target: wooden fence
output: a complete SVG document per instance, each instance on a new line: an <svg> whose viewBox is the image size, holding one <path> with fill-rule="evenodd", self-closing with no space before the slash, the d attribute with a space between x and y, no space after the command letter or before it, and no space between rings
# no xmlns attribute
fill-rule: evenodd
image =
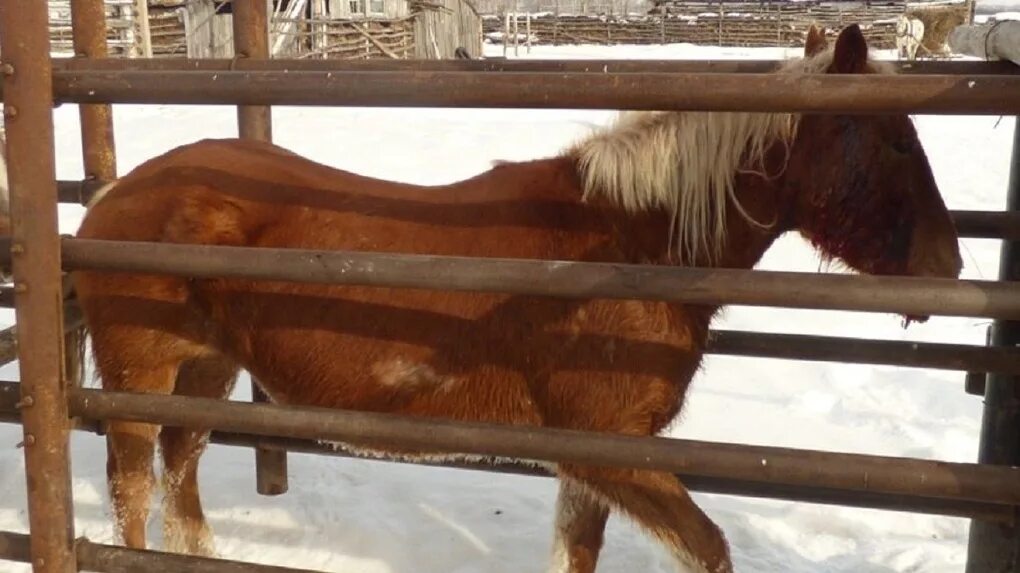
<svg viewBox="0 0 1020 573"><path fill-rule="evenodd" d="M525 33L527 14L505 15L486 14L483 21L483 33L489 42L501 42L503 37L529 39L532 44L635 44L686 43L749 47L802 46L805 31L812 24L824 27L831 37L851 22L860 25L870 45L879 49L895 49L896 21L903 13L924 21L926 30L923 44L929 55L943 52L949 29L971 20L971 3L961 2L936 5L909 4L900 0L881 3L763 2L689 2L678 0L666 0L659 3L646 15L593 15L545 12L530 15L530 37ZM514 16L519 20L514 28Z"/></svg>
<svg viewBox="0 0 1020 573"><path fill-rule="evenodd" d="M137 55L140 44L137 38L135 7L135 0L104 0L107 25L106 34L110 55L117 56ZM73 55L70 0L49 0L50 18L50 38L53 54L63 56Z"/></svg>
<svg viewBox="0 0 1020 573"><path fill-rule="evenodd" d="M728 16L690 17L685 16L616 18L608 17L544 15L530 18L531 43L559 45L570 44L650 44L687 43L729 46L763 47L803 45L804 35L809 24L806 20L760 19ZM890 49L895 47L896 20L872 22L861 26L870 46L880 49ZM486 16L483 20L483 33L489 42L500 42L505 32L505 20L495 16ZM521 41L525 39L526 25L522 14L517 28ZM834 34L840 27L827 27L829 34ZM512 38L514 33L512 28L508 36Z"/></svg>
<svg viewBox="0 0 1020 573"><path fill-rule="evenodd" d="M286 28L291 39L285 43L290 50L281 56L300 58L345 59L365 59L378 57L400 59L415 57L414 17L394 19L336 20L323 19L319 20L302 19L290 21L291 26Z"/></svg>

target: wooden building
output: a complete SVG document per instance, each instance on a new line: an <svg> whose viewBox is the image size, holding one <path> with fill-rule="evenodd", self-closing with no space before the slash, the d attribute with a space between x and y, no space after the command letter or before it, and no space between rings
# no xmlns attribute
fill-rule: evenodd
<svg viewBox="0 0 1020 573"><path fill-rule="evenodd" d="M319 58L453 58L456 47L463 47L473 56L480 57L482 48L482 24L472 0L265 0L271 9L270 46L274 57ZM111 56L132 57L146 56L157 57L222 58L233 57L231 0L106 0ZM51 8L51 32L56 54L70 55L70 29L69 0L49 0Z"/></svg>

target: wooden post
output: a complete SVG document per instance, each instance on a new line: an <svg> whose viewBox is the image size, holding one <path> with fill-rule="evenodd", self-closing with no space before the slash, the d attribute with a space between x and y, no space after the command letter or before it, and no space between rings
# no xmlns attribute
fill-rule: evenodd
<svg viewBox="0 0 1020 573"><path fill-rule="evenodd" d="M723 41L724 9L723 0L719 0L718 29L718 46L723 47Z"/></svg>
<svg viewBox="0 0 1020 573"><path fill-rule="evenodd" d="M264 0L241 0L234 2L233 17L233 31L235 54L241 58L269 59L268 14L268 3ZM257 492L263 495L279 495L286 492L288 488L286 452L261 448L256 448L255 453L257 485ZM238 106L238 124L240 138L267 141L272 141L272 129L271 108L267 106ZM269 401L253 377L252 382L252 398L256 403Z"/></svg>
<svg viewBox="0 0 1020 573"><path fill-rule="evenodd" d="M319 57L323 59L327 58L326 49L328 45L327 32L327 27L324 21L327 17L326 0L312 0L311 7L311 14L312 50ZM371 0L366 0L366 3Z"/></svg>
<svg viewBox="0 0 1020 573"><path fill-rule="evenodd" d="M532 46L531 37L531 13L529 10L526 14L526 49L527 53L531 54L531 44Z"/></svg>
<svg viewBox="0 0 1020 573"><path fill-rule="evenodd" d="M664 44L666 43L666 30L665 32L666 25L666 21L668 17L668 12L669 10L667 5L663 4L662 6L661 23L661 32L660 30L661 38L661 43Z"/></svg>
<svg viewBox="0 0 1020 573"><path fill-rule="evenodd" d="M148 7L148 0L136 0L135 4L136 8L137 24L139 28L141 49L141 53L142 57L149 58L153 57L151 34Z"/></svg>
<svg viewBox="0 0 1020 573"><path fill-rule="evenodd" d="M995 373L989 373L985 381L984 406L978 458L978 463L1020 467L1020 376ZM1020 524L1015 522L1008 525L975 519L971 521L966 573L1020 573ZM1012 158L1006 209L1013 211L1020 210L1020 116L1014 130ZM1020 281L1020 241L1003 241L1000 256L1000 281ZM992 329L992 345L1014 348L1020 344L1020 321L996 320Z"/></svg>
<svg viewBox="0 0 1020 573"><path fill-rule="evenodd" d="M515 0L514 4L513 21L513 30L514 36L513 40L514 44L514 54L516 58L519 54L519 9L518 2L519 1Z"/></svg>
<svg viewBox="0 0 1020 573"><path fill-rule="evenodd" d="M11 253L16 296L15 305L20 364L20 402L27 487L30 552L34 573L73 573L78 570L74 548L74 530L69 445L70 422L68 418L67 388L63 367L63 331L60 245L58 236L54 138L52 69L47 2L0 2L0 52L3 56L1 71L5 78L3 91L11 217Z"/></svg>
<svg viewBox="0 0 1020 573"><path fill-rule="evenodd" d="M992 60L1008 60L1020 66L1020 21L1003 21L988 25L961 25L952 30L948 38L949 47L955 53Z"/></svg>

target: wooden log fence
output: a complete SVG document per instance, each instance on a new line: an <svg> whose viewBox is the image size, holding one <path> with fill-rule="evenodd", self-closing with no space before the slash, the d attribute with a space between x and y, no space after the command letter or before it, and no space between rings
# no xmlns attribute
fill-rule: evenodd
<svg viewBox="0 0 1020 573"><path fill-rule="evenodd" d="M342 20L330 19L302 19L292 21L287 34L295 39L296 52L290 55L294 58L339 59L362 59L381 58L404 59L413 58L415 50L414 16L405 18L389 19Z"/></svg>
<svg viewBox="0 0 1020 573"><path fill-rule="evenodd" d="M96 9L101 11L105 23L102 27L105 41L112 53L121 56L128 56L135 52L140 43L136 40L138 22L135 16L135 0L104 0L96 4ZM78 53L73 40L72 11L75 0L45 0L51 13L49 24L51 51L68 56Z"/></svg>
<svg viewBox="0 0 1020 573"><path fill-rule="evenodd" d="M776 13L758 18L727 15L720 19L717 15L683 16L670 13L667 17L650 16L628 17L598 17L545 15L531 16L529 39L535 45L595 44L599 45L687 43L724 46L755 47L802 47L807 27L820 22L808 17L777 17ZM887 49L895 47L895 19L871 22L862 25L862 31L872 48ZM492 17L483 19L483 33L490 42L499 43L507 33L504 22ZM828 33L832 37L841 26L833 22L829 24ZM848 18L847 23L860 21ZM517 16L522 20L527 16L523 14Z"/></svg>
<svg viewBox="0 0 1020 573"><path fill-rule="evenodd" d="M635 44L690 43L725 46L764 47L801 47L808 27L814 25L822 27L831 38L848 24L859 24L872 48L895 49L897 19L903 15L924 21L925 31L922 43L928 55L944 55L946 36L953 27L971 20L970 5L963 1L939 3L873 2L688 2L681 0L658 1L649 13L641 15L607 12L577 14L559 11L522 14L504 14L486 13L483 20L483 32L490 42L498 43L514 35L518 19L527 18L531 24L528 41L539 44Z"/></svg>

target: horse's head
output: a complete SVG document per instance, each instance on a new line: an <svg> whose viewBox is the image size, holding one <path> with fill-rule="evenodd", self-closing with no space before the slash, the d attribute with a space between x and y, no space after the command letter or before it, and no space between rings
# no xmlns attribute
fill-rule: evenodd
<svg viewBox="0 0 1020 573"><path fill-rule="evenodd" d="M955 226L940 194L925 153L910 118L905 115L866 115L804 114L799 122L787 172L794 203L794 225L825 257L840 260L854 270L870 274L923 276L957 278L962 266ZM805 62L814 61L824 73L858 74L882 72L881 63L869 60L867 44L859 28L855 25L843 30L830 51L824 37L813 29L809 32L805 48Z"/></svg>

